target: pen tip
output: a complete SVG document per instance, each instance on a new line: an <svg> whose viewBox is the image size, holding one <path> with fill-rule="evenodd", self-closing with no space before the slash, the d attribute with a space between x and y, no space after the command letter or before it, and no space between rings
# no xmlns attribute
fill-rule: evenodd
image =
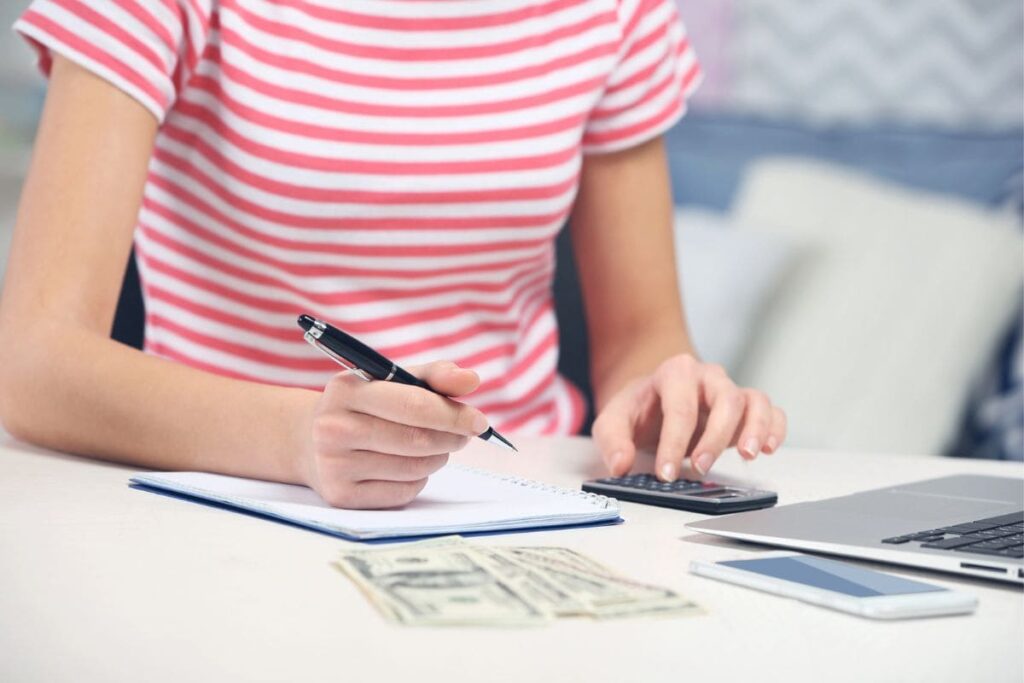
<svg viewBox="0 0 1024 683"><path fill-rule="evenodd" d="M514 452L518 452L518 449L509 441L495 430L491 429L490 432L490 436L494 438L497 443L506 447L514 451Z"/></svg>
<svg viewBox="0 0 1024 683"><path fill-rule="evenodd" d="M311 316L304 314L298 316L297 323L304 331L308 331L312 327L314 320Z"/></svg>

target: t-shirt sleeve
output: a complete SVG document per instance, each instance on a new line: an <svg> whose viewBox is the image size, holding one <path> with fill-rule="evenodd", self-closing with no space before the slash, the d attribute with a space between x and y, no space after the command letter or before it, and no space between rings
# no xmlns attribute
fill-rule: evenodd
<svg viewBox="0 0 1024 683"><path fill-rule="evenodd" d="M584 153L604 153L629 148L656 137L672 126L686 111L686 101L701 81L701 70L676 9L675 0L621 0L619 5L620 43L617 62L607 81L601 98L591 111L583 133L582 146Z"/></svg>
<svg viewBox="0 0 1024 683"><path fill-rule="evenodd" d="M177 94L192 74L205 48L210 29L213 0L34 0L13 27L37 50L40 69L48 76L54 53L73 61L111 83L141 103L161 122L175 101Z"/></svg>

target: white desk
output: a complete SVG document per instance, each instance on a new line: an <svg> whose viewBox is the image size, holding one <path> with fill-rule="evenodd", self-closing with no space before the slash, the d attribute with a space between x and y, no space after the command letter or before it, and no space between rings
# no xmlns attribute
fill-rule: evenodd
<svg viewBox="0 0 1024 683"><path fill-rule="evenodd" d="M263 520L127 488L130 469L39 451L0 436L0 681L194 681L198 680L478 682L599 681L654 681L765 680L1018 681L1024 679L1024 599L1019 588L939 575L918 574L936 582L977 592L981 604L975 616L889 623L869 621L688 575L685 568L693 557L714 560L751 552L753 547L702 538L682 528L697 515L624 503L625 525L486 537L476 542L499 544L558 544L578 549L638 579L668 585L698 601L708 616L607 622L564 620L540 629L411 629L386 622L350 582L328 564L344 541ZM719 465L715 475L779 491L783 504L953 472L1024 475L1020 465L923 457L857 455L789 450L749 465L733 455ZM585 439L517 440L523 452L514 457L480 444L457 456L456 460L574 487L599 471L591 443Z"/></svg>

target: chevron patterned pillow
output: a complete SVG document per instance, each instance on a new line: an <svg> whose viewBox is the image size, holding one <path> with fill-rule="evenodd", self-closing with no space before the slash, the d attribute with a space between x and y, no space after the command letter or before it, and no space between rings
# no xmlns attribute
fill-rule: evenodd
<svg viewBox="0 0 1024 683"><path fill-rule="evenodd" d="M725 54L717 46L709 67L716 81L714 104L734 111L795 118L820 124L850 123L869 124L881 122L964 128L1018 128L1024 118L1024 67L1021 60L1024 4L1011 0L729 0L713 3L680 0L682 16L693 26L714 26L717 39L729 41ZM730 93L723 95L724 78Z"/></svg>

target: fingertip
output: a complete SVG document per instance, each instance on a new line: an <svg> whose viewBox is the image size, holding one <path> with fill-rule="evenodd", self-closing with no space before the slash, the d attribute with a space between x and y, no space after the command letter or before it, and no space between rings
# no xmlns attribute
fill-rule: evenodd
<svg viewBox="0 0 1024 683"><path fill-rule="evenodd" d="M451 361L447 370L447 376L451 382L458 386L460 394L468 393L476 389L479 385L481 380L477 372L471 369L462 367Z"/></svg>
<svg viewBox="0 0 1024 683"><path fill-rule="evenodd" d="M686 457L679 451L676 451L666 446L663 440L659 445L655 458L655 476L660 480L664 482L672 482L677 480L680 474L682 460Z"/></svg>
<svg viewBox="0 0 1024 683"><path fill-rule="evenodd" d="M694 470L702 477L706 476L715 463L716 459L715 455L709 452L703 452L693 458L692 462Z"/></svg>
<svg viewBox="0 0 1024 683"><path fill-rule="evenodd" d="M668 461L661 464L657 469L657 477L665 482L673 482L677 480L678 476L678 468L674 462Z"/></svg>
<svg viewBox="0 0 1024 683"><path fill-rule="evenodd" d="M605 452L603 459L607 469L612 476L622 476L630 470L634 459L631 448L623 445Z"/></svg>
<svg viewBox="0 0 1024 683"><path fill-rule="evenodd" d="M604 453L602 457L607 470L612 476L619 476L617 473L617 465L621 457L621 451L617 451L610 453Z"/></svg>
<svg viewBox="0 0 1024 683"><path fill-rule="evenodd" d="M460 370L465 376L469 378L474 389L481 383L481 379L478 373L474 370L470 369L460 368Z"/></svg>
<svg viewBox="0 0 1024 683"><path fill-rule="evenodd" d="M761 450L761 446L756 438L748 437L740 439L736 445L736 450L744 460L751 460L755 459Z"/></svg>
<svg viewBox="0 0 1024 683"><path fill-rule="evenodd" d="M488 430L489 426L489 422L485 415L479 411L475 411L473 416L471 430L472 428L472 435L477 435L482 434Z"/></svg>
<svg viewBox="0 0 1024 683"><path fill-rule="evenodd" d="M440 361L439 364L444 371L462 376L468 373L476 376L477 374L473 369L464 367L453 361Z"/></svg>
<svg viewBox="0 0 1024 683"><path fill-rule="evenodd" d="M426 381L436 391L450 397L460 397L477 389L480 383L479 375L473 370L461 367L451 361L436 361L426 365L421 373L415 373Z"/></svg>
<svg viewBox="0 0 1024 683"><path fill-rule="evenodd" d="M680 478L692 481L702 479L703 475L697 470L692 457L684 460L681 465L679 474Z"/></svg>

